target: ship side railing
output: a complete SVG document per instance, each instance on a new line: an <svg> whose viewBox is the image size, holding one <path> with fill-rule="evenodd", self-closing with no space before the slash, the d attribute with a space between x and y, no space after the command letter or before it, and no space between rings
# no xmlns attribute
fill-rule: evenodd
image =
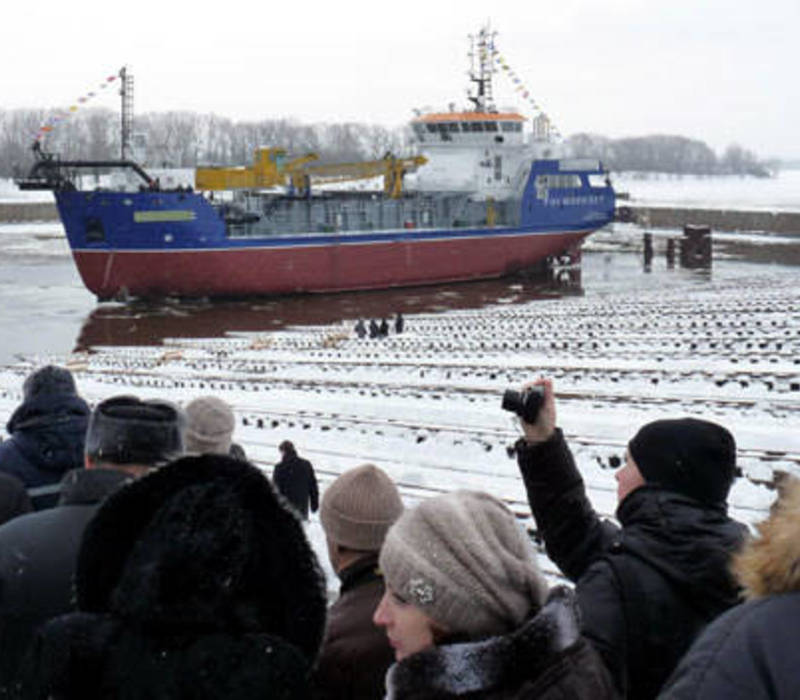
<svg viewBox="0 0 800 700"><path fill-rule="evenodd" d="M149 176L139 164L130 160L62 160L49 157L36 161L26 178L16 180L17 186L22 190L54 190L75 189L75 184L69 174L72 170L89 169L111 169L132 170L143 182L147 189L158 189L158 182Z"/></svg>

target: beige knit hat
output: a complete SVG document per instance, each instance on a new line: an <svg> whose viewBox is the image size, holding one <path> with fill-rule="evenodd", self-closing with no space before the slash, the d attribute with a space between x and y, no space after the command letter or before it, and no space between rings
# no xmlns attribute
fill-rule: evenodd
<svg viewBox="0 0 800 700"><path fill-rule="evenodd" d="M232 410L226 402L214 396L205 396L194 399L186 407L187 422L185 436L185 447L187 454L204 454L209 453L227 455L230 449L235 423L235 418Z"/></svg>
<svg viewBox="0 0 800 700"><path fill-rule="evenodd" d="M372 464L364 464L341 474L325 491L320 508L320 519L326 535L330 541L350 549L378 552L389 528L403 512L403 506L397 487L386 473Z"/></svg>
<svg viewBox="0 0 800 700"><path fill-rule="evenodd" d="M518 627L529 614L538 610L546 597L547 586L538 568L531 542L506 506L491 495L479 492L459 491L428 499L404 513L389 531L380 555L380 565L387 584L397 595L415 605L452 634L465 635L472 639L504 633Z"/></svg>

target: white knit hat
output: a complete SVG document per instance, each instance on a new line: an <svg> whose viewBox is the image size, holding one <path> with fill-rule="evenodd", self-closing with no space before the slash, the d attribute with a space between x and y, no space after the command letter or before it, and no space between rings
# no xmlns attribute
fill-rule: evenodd
<svg viewBox="0 0 800 700"><path fill-rule="evenodd" d="M538 610L546 596L547 586L538 568L532 544L507 507L491 495L479 492L459 491L428 499L404 513L388 532L380 556L380 563L387 585L402 598L415 605L452 634L465 635L472 639L503 633L518 627L528 615Z"/></svg>
<svg viewBox="0 0 800 700"><path fill-rule="evenodd" d="M227 455L230 449L235 423L235 418L232 410L226 402L214 396L206 396L194 399L186 407L187 422L185 436L185 449L188 454L204 454L209 453Z"/></svg>
<svg viewBox="0 0 800 700"><path fill-rule="evenodd" d="M389 476L373 464L364 464L341 474L325 491L320 508L320 519L326 535L331 542L356 550L369 551L379 551L389 528L403 512L403 505L397 488Z"/></svg>

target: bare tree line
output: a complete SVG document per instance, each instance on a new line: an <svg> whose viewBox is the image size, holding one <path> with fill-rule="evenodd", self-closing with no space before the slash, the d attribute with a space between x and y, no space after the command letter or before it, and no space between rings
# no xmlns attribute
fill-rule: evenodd
<svg viewBox="0 0 800 700"><path fill-rule="evenodd" d="M316 152L322 162L343 162L379 158L389 151L397 155L407 155L412 149L412 134L408 127L391 129L380 125L353 122L307 124L288 118L241 121L215 115L182 111L143 114L136 117L135 132L147 146L136 154L145 166L190 168L200 165L242 165L251 162L254 149L263 146L283 147L291 156ZM590 134L576 134L567 139L565 145L570 155L599 158L614 171L647 171L683 174L714 174L725 173L765 175L769 169L751 152L734 143L720 157L704 142L680 136L661 135L616 139ZM44 149L66 159L114 159L120 156L120 118L116 112L106 108L95 108L79 112L54 127L44 142ZM51 114L45 110L26 109L0 110L0 177L21 176L33 163L32 143L39 128Z"/></svg>

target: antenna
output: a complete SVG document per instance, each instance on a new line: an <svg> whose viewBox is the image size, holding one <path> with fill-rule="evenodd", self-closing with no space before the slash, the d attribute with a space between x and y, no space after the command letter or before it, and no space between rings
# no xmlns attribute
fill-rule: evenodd
<svg viewBox="0 0 800 700"><path fill-rule="evenodd" d="M133 106L133 77L130 73L128 67L123 67L119 73L122 83L120 92L121 98L121 160L128 160L132 150L134 109Z"/></svg>
<svg viewBox="0 0 800 700"><path fill-rule="evenodd" d="M470 43L470 50L468 55L470 59L470 79L475 85L475 94L468 94L468 98L475 106L475 110L481 112L496 112L497 110L494 103L492 77L495 71L494 62L494 40L497 32L492 32L488 24L476 35L469 35Z"/></svg>

